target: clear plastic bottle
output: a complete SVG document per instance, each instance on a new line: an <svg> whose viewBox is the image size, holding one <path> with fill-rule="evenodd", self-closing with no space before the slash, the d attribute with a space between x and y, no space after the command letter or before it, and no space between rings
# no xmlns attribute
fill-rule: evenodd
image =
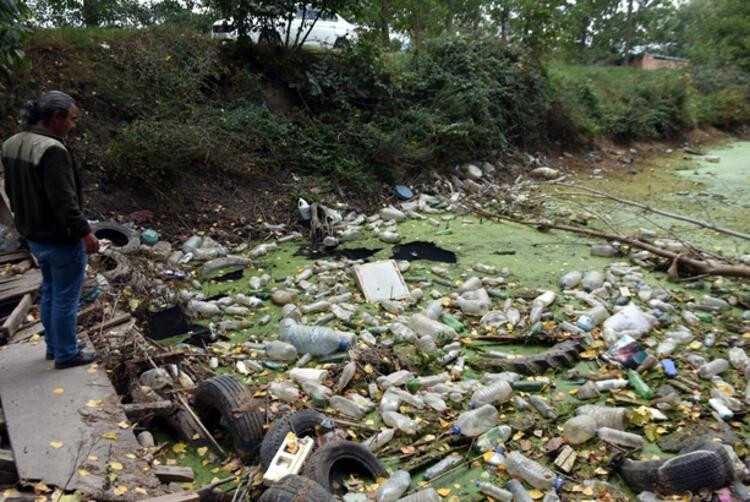
<svg viewBox="0 0 750 502"><path fill-rule="evenodd" d="M511 427L506 425L502 425L498 426L495 426L479 436L476 442L476 448L483 452L496 450L500 445L500 443L504 443L511 437L512 431Z"/></svg>
<svg viewBox="0 0 750 502"><path fill-rule="evenodd" d="M380 431L380 432L364 441L363 445L371 451L376 451L384 446L392 440L397 429L392 428L388 428Z"/></svg>
<svg viewBox="0 0 750 502"><path fill-rule="evenodd" d="M526 489L521 482L516 479L511 479L506 485L510 492L512 493L514 502L533 502L532 498Z"/></svg>
<svg viewBox="0 0 750 502"><path fill-rule="evenodd" d="M345 415L357 419L364 417L364 411L355 403L346 397L338 396L334 396L329 399L329 405L335 410Z"/></svg>
<svg viewBox="0 0 750 502"><path fill-rule="evenodd" d="M556 419L557 416L553 407L548 403L542 397L537 395L534 395L529 398L531 404L544 418L551 419Z"/></svg>
<svg viewBox="0 0 750 502"><path fill-rule="evenodd" d="M551 488L555 485L556 477L554 472L533 460L526 457L519 452L513 451L506 455L506 471L511 475L520 477L536 488L541 490Z"/></svg>
<svg viewBox="0 0 750 502"><path fill-rule="evenodd" d="M487 386L478 389L472 394L469 406L473 408L487 404L493 404L504 403L511 399L513 391L511 386L507 381L499 380Z"/></svg>
<svg viewBox="0 0 750 502"><path fill-rule="evenodd" d="M408 327L421 336L429 336L437 343L443 344L448 340L458 336L454 329L444 324L430 318L422 314L417 313L410 317L408 323Z"/></svg>
<svg viewBox="0 0 750 502"><path fill-rule="evenodd" d="M463 283L459 289L461 293L478 290L483 287L482 282L478 277L472 276Z"/></svg>
<svg viewBox="0 0 750 502"><path fill-rule="evenodd" d="M576 411L576 415L588 415L593 417L598 428L606 427L612 429L623 430L626 428L628 422L627 409L620 407L610 407L595 405L582 405Z"/></svg>
<svg viewBox="0 0 750 502"><path fill-rule="evenodd" d="M600 391L604 391L621 388L627 387L629 385L629 381L624 379L610 379L597 381L595 383L596 388Z"/></svg>
<svg viewBox="0 0 750 502"><path fill-rule="evenodd" d="M451 454L441 460L426 470L423 475L423 479L426 481L433 479L451 469L464 461L463 456L456 454Z"/></svg>
<svg viewBox="0 0 750 502"><path fill-rule="evenodd" d="M272 395L285 402L293 404L299 402L300 396L298 389L291 382L274 382L270 384L269 389Z"/></svg>
<svg viewBox="0 0 750 502"><path fill-rule="evenodd" d="M291 362L297 360L297 349L292 345L282 341L275 340L266 343L263 348L267 357L272 360L277 361Z"/></svg>
<svg viewBox="0 0 750 502"><path fill-rule="evenodd" d="M743 371L749 367L750 367L750 357L748 357L745 351L740 347L735 347L729 350L729 360L733 367L739 371Z"/></svg>
<svg viewBox="0 0 750 502"><path fill-rule="evenodd" d="M483 494L499 502L511 502L513 499L513 495L512 493L497 486L491 483L487 482L481 482L477 481L477 486L479 491Z"/></svg>
<svg viewBox="0 0 750 502"><path fill-rule="evenodd" d="M698 376L704 379L709 379L714 376L718 375L729 369L729 363L726 359L718 358L703 365L698 368Z"/></svg>
<svg viewBox="0 0 750 502"><path fill-rule="evenodd" d="M553 303L556 297L555 293L551 291L547 291L540 295L533 300L532 304L532 308L529 317L529 323L533 324L540 320L541 316L545 309Z"/></svg>
<svg viewBox="0 0 750 502"><path fill-rule="evenodd" d="M734 416L733 411L729 409L721 399L714 398L710 398L708 401L709 405L718 413L721 418L725 420L731 420Z"/></svg>
<svg viewBox="0 0 750 502"><path fill-rule="evenodd" d="M409 496L398 499L397 502L441 502L441 498L436 491L432 488L427 488L429 489L421 490Z"/></svg>
<svg viewBox="0 0 750 502"><path fill-rule="evenodd" d="M588 415L579 415L569 419L564 425L564 437L567 442L572 445L576 445L581 444L587 441L595 435L595 430L597 426L595 419Z"/></svg>
<svg viewBox="0 0 750 502"><path fill-rule="evenodd" d="M475 437L485 432L497 424L498 412L496 408L490 404L486 404L476 409L461 413L454 424L453 429L455 433L459 433L467 437Z"/></svg>
<svg viewBox="0 0 750 502"><path fill-rule="evenodd" d="M727 310L731 308L731 305L723 299L714 297L708 295L704 295L700 301L700 303L702 306L715 308L717 310Z"/></svg>
<svg viewBox="0 0 750 502"><path fill-rule="evenodd" d="M304 392L314 400L325 401L332 395L332 391L327 387L314 381L304 380L300 384Z"/></svg>
<svg viewBox="0 0 750 502"><path fill-rule="evenodd" d="M313 355L328 355L339 350L345 350L349 347L349 342L343 333L338 332L330 328L322 326L307 326L298 324L293 320L288 318L281 321L280 326L280 339L294 345L299 353L309 353Z"/></svg>
<svg viewBox="0 0 750 502"><path fill-rule="evenodd" d="M382 376L377 379L378 386L383 390L386 390L391 387L404 385L411 377L412 379L413 374L407 370L400 370L386 376Z"/></svg>
<svg viewBox="0 0 750 502"><path fill-rule="evenodd" d="M407 434L411 435L416 434L418 428L418 424L410 418L395 411L387 411L382 414L383 422L387 425L395 428Z"/></svg>
<svg viewBox="0 0 750 502"><path fill-rule="evenodd" d="M440 373L435 375L420 376L416 378L419 388L428 388L440 383L448 382L452 379L448 373Z"/></svg>
<svg viewBox="0 0 750 502"><path fill-rule="evenodd" d="M411 477L408 471L402 470L398 470L391 475L388 480L383 483L378 490L376 497L376 502L394 502L400 498L408 489L411 483Z"/></svg>
<svg viewBox="0 0 750 502"><path fill-rule="evenodd" d="M637 434L631 433L625 431L613 429L606 427L602 427L596 430L597 436L604 441L617 445L634 448L641 448L646 445L643 437Z"/></svg>
<svg viewBox="0 0 750 502"><path fill-rule="evenodd" d="M583 276L581 272L577 271L572 271L567 273L561 278L560 283L560 287L563 289L572 289L576 287L580 283Z"/></svg>
<svg viewBox="0 0 750 502"><path fill-rule="evenodd" d="M350 383L356 372L357 365L356 361L351 361L345 365L341 373L335 389L336 392L340 392L344 390L348 385Z"/></svg>
<svg viewBox="0 0 750 502"><path fill-rule="evenodd" d="M438 300L434 300L428 304L425 310L424 315L429 318L433 320L438 320L443 311L442 301Z"/></svg>
<svg viewBox="0 0 750 502"><path fill-rule="evenodd" d="M585 273L582 280L582 286L585 291L590 292L602 286L605 278L603 273L598 270L593 270Z"/></svg>
<svg viewBox="0 0 750 502"><path fill-rule="evenodd" d="M542 500L542 502L560 502L560 497L558 496L556 492L552 491L553 492L547 492Z"/></svg>

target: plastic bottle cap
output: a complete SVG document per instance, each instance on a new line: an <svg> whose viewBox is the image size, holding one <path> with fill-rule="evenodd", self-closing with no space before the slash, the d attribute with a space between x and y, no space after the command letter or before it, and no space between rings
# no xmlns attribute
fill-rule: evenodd
<svg viewBox="0 0 750 502"><path fill-rule="evenodd" d="M340 340L339 345L339 349L342 350L346 350L349 346L349 342L345 340Z"/></svg>
<svg viewBox="0 0 750 502"><path fill-rule="evenodd" d="M458 434L462 433L461 432L461 427L457 425L453 425L452 428L453 433Z"/></svg>
<svg viewBox="0 0 750 502"><path fill-rule="evenodd" d="M554 481L554 485L553 485L556 491L558 491L561 489L563 482L562 478L558 478Z"/></svg>
<svg viewBox="0 0 750 502"><path fill-rule="evenodd" d="M469 407L473 409L475 408L477 404L474 400L470 400L469 403Z"/></svg>

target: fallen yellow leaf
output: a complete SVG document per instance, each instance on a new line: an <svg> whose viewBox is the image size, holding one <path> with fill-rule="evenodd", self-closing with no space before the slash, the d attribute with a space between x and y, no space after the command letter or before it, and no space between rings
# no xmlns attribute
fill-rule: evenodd
<svg viewBox="0 0 750 502"><path fill-rule="evenodd" d="M148 494L147 490L141 487L136 487L134 490L135 492L139 494L146 495Z"/></svg>
<svg viewBox="0 0 750 502"><path fill-rule="evenodd" d="M53 441L49 443L52 448L58 449L63 447L63 442L55 441Z"/></svg>
<svg viewBox="0 0 750 502"><path fill-rule="evenodd" d="M451 494L451 489L449 488L442 488L437 490L438 494L442 497L446 497Z"/></svg>
<svg viewBox="0 0 750 502"><path fill-rule="evenodd" d="M53 390L53 394L60 395L64 393L64 388L56 388Z"/></svg>
<svg viewBox="0 0 750 502"><path fill-rule="evenodd" d="M118 427L119 427L122 429L129 429L130 427L130 426L126 421L122 421L118 423Z"/></svg>
<svg viewBox="0 0 750 502"><path fill-rule="evenodd" d="M113 493L118 496L125 494L128 490L128 488L124 486L118 486L113 489Z"/></svg>
<svg viewBox="0 0 750 502"><path fill-rule="evenodd" d="M173 444L172 451L175 453L183 453L187 450L187 445L181 442L174 445Z"/></svg>
<svg viewBox="0 0 750 502"><path fill-rule="evenodd" d="M582 491L583 495L588 496L592 496L594 495L594 491L591 487L587 487Z"/></svg>
<svg viewBox="0 0 750 502"><path fill-rule="evenodd" d="M79 469L78 472L79 476L82 477L86 477L90 475L90 472L85 469Z"/></svg>
<svg viewBox="0 0 750 502"><path fill-rule="evenodd" d="M544 493L539 490L534 489L529 491L529 495L533 500L537 500L542 498L544 497Z"/></svg>
<svg viewBox="0 0 750 502"><path fill-rule="evenodd" d="M117 462L111 462L110 461L109 466L112 470L114 470L118 471L123 469L123 465L121 463Z"/></svg>
<svg viewBox="0 0 750 502"><path fill-rule="evenodd" d="M119 439L119 437L118 433L114 432L108 432L101 435L102 438L111 440L115 441Z"/></svg>
<svg viewBox="0 0 750 502"><path fill-rule="evenodd" d="M90 408L97 408L101 405L102 401L100 400L89 400L88 402L87 400L86 406Z"/></svg>

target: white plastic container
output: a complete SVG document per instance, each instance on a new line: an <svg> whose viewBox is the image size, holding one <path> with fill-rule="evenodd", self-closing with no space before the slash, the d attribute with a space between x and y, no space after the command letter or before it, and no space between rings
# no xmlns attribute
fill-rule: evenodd
<svg viewBox="0 0 750 502"><path fill-rule="evenodd" d="M288 433L279 449L274 456L268 468L263 476L263 482L267 487L287 476L291 474L298 474L301 470L304 463L312 452L315 443L314 439L310 437L299 438L292 432ZM296 452L291 453L292 449Z"/></svg>

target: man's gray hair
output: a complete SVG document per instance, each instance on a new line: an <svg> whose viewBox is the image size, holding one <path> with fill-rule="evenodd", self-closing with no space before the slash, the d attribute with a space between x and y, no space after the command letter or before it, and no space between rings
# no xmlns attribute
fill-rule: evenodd
<svg viewBox="0 0 750 502"><path fill-rule="evenodd" d="M54 90L48 92L43 95L36 101L30 101L25 104L22 115L24 115L26 120L27 125L32 126L41 121L45 123L49 121L55 112L59 112L62 117L66 117L72 106L77 103L71 96L61 91Z"/></svg>

